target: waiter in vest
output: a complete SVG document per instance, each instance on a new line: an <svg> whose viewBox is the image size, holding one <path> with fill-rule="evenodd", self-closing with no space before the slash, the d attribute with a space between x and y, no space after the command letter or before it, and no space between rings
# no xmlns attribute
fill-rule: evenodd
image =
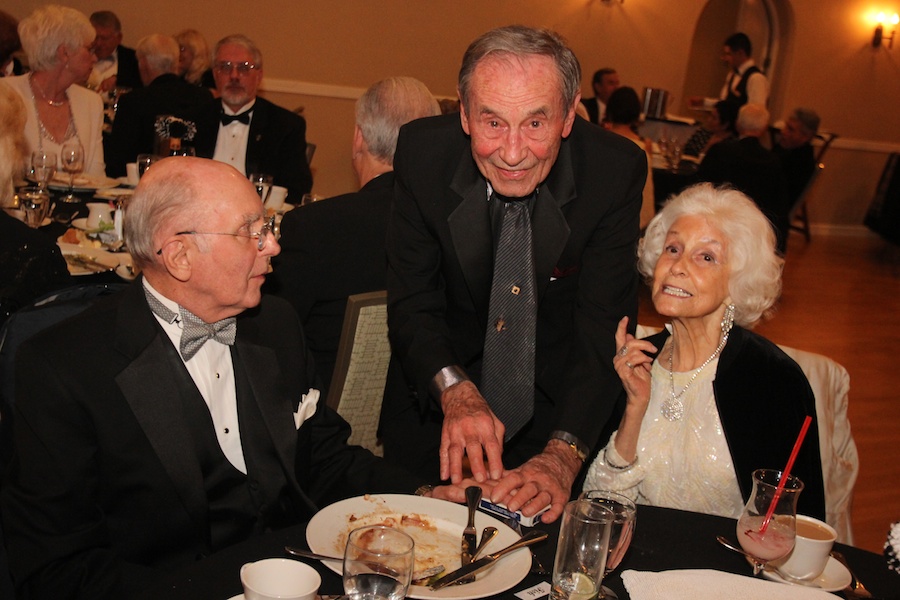
<svg viewBox="0 0 900 600"><path fill-rule="evenodd" d="M750 39L745 33L739 32L732 35L725 40L721 57L723 63L729 70L718 98L711 98L693 97L689 99L690 106L698 108L712 108L718 100L730 100L741 106L748 103L766 106L769 92L769 85L766 77L751 58L752 46Z"/></svg>

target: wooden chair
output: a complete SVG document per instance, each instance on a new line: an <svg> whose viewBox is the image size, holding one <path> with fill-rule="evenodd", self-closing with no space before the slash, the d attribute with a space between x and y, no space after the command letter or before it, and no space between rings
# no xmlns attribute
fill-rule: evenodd
<svg viewBox="0 0 900 600"><path fill-rule="evenodd" d="M331 383L326 403L350 423L353 430L348 443L363 446L381 457L383 451L377 439L377 430L391 353L387 332L387 294L385 290L349 296Z"/></svg>
<svg viewBox="0 0 900 600"><path fill-rule="evenodd" d="M813 172L800 194L788 213L788 221L790 229L799 232L803 234L808 243L811 238L810 228L807 209L807 199L810 194L814 184L824 167L824 163L817 163Z"/></svg>

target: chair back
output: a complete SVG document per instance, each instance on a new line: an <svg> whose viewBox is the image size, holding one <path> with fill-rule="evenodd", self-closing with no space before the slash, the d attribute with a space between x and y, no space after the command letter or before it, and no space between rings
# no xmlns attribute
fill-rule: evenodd
<svg viewBox="0 0 900 600"><path fill-rule="evenodd" d="M788 222L791 230L797 231L803 234L807 241L811 239L809 220L807 211L808 199L816 181L821 173L824 169L824 164L817 163L812 174L801 192L792 206L788 214Z"/></svg>
<svg viewBox="0 0 900 600"><path fill-rule="evenodd" d="M826 520L837 532L837 542L853 545L853 538L850 515L853 488L859 472L859 459L856 445L852 435L847 413L849 402L849 374L842 365L825 356L780 345L781 349L799 364L809 382L815 397L821 459L825 489Z"/></svg>
<svg viewBox="0 0 900 600"><path fill-rule="evenodd" d="M349 443L362 446L379 456L384 454L377 438L377 432L391 352L388 338L387 315L387 291L377 291L349 296L348 300L332 378L326 403L350 423L352 430Z"/></svg>

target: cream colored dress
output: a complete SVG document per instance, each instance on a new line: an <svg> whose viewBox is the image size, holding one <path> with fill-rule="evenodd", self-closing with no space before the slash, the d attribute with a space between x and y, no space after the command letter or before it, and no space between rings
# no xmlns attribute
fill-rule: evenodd
<svg viewBox="0 0 900 600"><path fill-rule="evenodd" d="M667 507L735 518L739 517L744 504L718 414L712 387L718 362L718 358L706 366L681 398L685 408L684 418L671 422L661 414L661 408L671 389L668 370L655 361L651 370L651 398L643 419L637 445L637 463L631 468L623 471L610 468L603 456L608 452L611 463L619 465L628 463L615 452L615 432L604 450L590 466L584 486L584 490L599 489L619 492L642 504ZM676 391L681 391L695 372L674 374Z"/></svg>

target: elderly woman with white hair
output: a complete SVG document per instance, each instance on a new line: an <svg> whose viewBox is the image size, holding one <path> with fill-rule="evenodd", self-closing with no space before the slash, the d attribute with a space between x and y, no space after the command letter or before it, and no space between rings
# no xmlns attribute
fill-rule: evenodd
<svg viewBox="0 0 900 600"><path fill-rule="evenodd" d="M773 343L748 330L768 312L780 294L783 260L776 254L773 228L754 203L739 191L700 183L670 200L648 226L638 252L638 269L651 285L656 312L672 321L658 334L641 340L627 333L627 317L620 322L616 336L618 349L613 362L625 389L618 428L590 466L583 489L614 490L642 503L738 518L752 490L752 471L759 468L783 469L807 414L814 419L792 470L806 485L799 499L799 512L825 519L824 489L813 393L800 367Z"/></svg>
<svg viewBox="0 0 900 600"><path fill-rule="evenodd" d="M104 177L104 160L102 142L103 104L99 95L77 84L85 83L96 60L92 48L96 33L88 18L80 12L71 8L54 5L40 7L19 23L19 35L32 70L29 74L2 79L0 85L8 85L17 92L25 103L27 114L25 136L29 151L44 150L59 154L62 146L67 140L78 139L84 150L84 173L93 177Z"/></svg>

